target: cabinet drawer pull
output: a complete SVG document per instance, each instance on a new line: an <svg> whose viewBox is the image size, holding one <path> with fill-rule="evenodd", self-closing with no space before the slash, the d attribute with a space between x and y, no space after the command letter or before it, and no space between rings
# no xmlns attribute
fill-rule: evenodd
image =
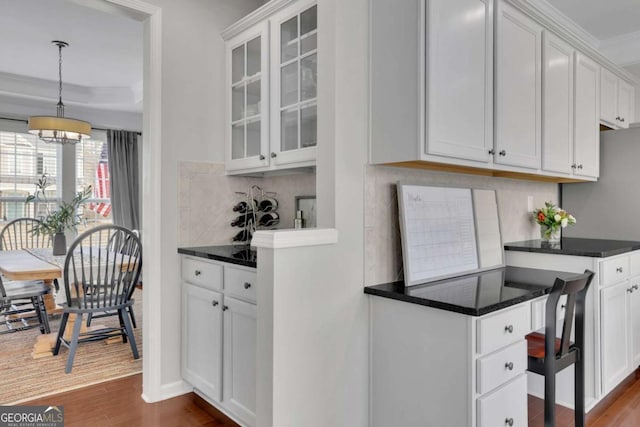
<svg viewBox="0 0 640 427"><path fill-rule="evenodd" d="M220 304L219 303L219 302L215 300L212 300L212 306L215 307Z"/></svg>
<svg viewBox="0 0 640 427"><path fill-rule="evenodd" d="M583 169L583 165L581 164L580 163L577 167L577 169Z"/></svg>
<svg viewBox="0 0 640 427"><path fill-rule="evenodd" d="M506 418L505 421L505 425L511 426L510 427L514 425L514 419L512 418Z"/></svg>
<svg viewBox="0 0 640 427"><path fill-rule="evenodd" d="M490 149L489 151L488 149L488 154L493 155L495 155L495 149Z"/></svg>
<svg viewBox="0 0 640 427"><path fill-rule="evenodd" d="M228 310L228 306L224 305L223 304L222 309L223 311L227 311Z"/></svg>
<svg viewBox="0 0 640 427"><path fill-rule="evenodd" d="M564 305L563 303L560 308L562 309L560 310L564 310L566 307L565 303Z"/></svg>
<svg viewBox="0 0 640 427"><path fill-rule="evenodd" d="M505 363L505 369L510 370L508 371L512 371L514 367L514 366L513 362L507 362L509 363Z"/></svg>
<svg viewBox="0 0 640 427"><path fill-rule="evenodd" d="M636 284L637 285L633 285L632 287L634 290L638 290L639 288L640 287Z"/></svg>
<svg viewBox="0 0 640 427"><path fill-rule="evenodd" d="M509 326L505 326L505 332L512 333L513 333L514 327L513 329L513 325L507 325Z"/></svg>
<svg viewBox="0 0 640 427"><path fill-rule="evenodd" d="M249 289L251 287L251 283L247 282L245 282L244 285L244 289Z"/></svg>
<svg viewBox="0 0 640 427"><path fill-rule="evenodd" d="M632 288L628 288L625 290L629 293L632 293L633 292L633 288L631 287Z"/></svg>
<svg viewBox="0 0 640 427"><path fill-rule="evenodd" d="M259 160L265 160L265 156L261 154L259 156Z"/></svg>
<svg viewBox="0 0 640 427"><path fill-rule="evenodd" d="M618 121L622 120L621 119L620 115L619 117L618 115L615 119Z"/></svg>
<svg viewBox="0 0 640 427"><path fill-rule="evenodd" d="M276 158L277 156L278 155L274 152L271 152L270 156L272 157L270 158Z"/></svg>
<svg viewBox="0 0 640 427"><path fill-rule="evenodd" d="M620 120L621 122L625 122L625 121L624 117L621 117Z"/></svg>
<svg viewBox="0 0 640 427"><path fill-rule="evenodd" d="M616 272L621 273L623 272L623 268L621 267L617 267L616 270Z"/></svg>
<svg viewBox="0 0 640 427"><path fill-rule="evenodd" d="M199 270L195 270L195 273L194 271L195 276L199 276L203 273Z"/></svg>
<svg viewBox="0 0 640 427"><path fill-rule="evenodd" d="M571 165L572 170L573 169L576 169L577 167L577 166L575 163Z"/></svg>
<svg viewBox="0 0 640 427"><path fill-rule="evenodd" d="M500 156L506 156L506 150L501 150L499 153Z"/></svg>

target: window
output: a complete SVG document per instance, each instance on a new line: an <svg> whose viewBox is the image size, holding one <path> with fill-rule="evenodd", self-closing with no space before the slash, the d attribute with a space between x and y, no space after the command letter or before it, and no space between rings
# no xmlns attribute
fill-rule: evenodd
<svg viewBox="0 0 640 427"><path fill-rule="evenodd" d="M59 195L57 183L57 169L58 147L41 141L33 135L26 133L7 131L0 131L0 218L3 223L21 217L37 217L43 215L46 210L44 203L25 203L26 196L34 192L34 184L44 172L49 175L52 184L46 195L53 209L59 202Z"/></svg>
<svg viewBox="0 0 640 427"><path fill-rule="evenodd" d="M78 233L98 225L112 223L110 196L110 184L108 162L108 146L106 140L106 132L93 130L91 139L85 140L80 144L76 144L76 191L80 191L90 184L93 190L93 195L84 206L79 209L78 213L80 221Z"/></svg>

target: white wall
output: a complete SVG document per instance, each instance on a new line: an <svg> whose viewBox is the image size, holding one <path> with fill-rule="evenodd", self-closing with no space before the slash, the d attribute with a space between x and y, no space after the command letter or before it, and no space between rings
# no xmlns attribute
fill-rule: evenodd
<svg viewBox="0 0 640 427"><path fill-rule="evenodd" d="M178 162L182 160L223 161L224 157L223 143L224 71L224 43L219 34L223 29L261 4L258 0L146 0L162 8L162 101L161 146L155 155L160 155L162 167L161 185L162 193L157 216L160 220L162 234L159 239L160 247L161 283L145 283L145 287L154 292L161 292L162 325L153 325L150 333L160 333L163 354L153 356L160 358L160 383L164 386L180 382L180 305L175 302L180 300L180 266L177 254L178 240L178 195L177 180Z"/></svg>

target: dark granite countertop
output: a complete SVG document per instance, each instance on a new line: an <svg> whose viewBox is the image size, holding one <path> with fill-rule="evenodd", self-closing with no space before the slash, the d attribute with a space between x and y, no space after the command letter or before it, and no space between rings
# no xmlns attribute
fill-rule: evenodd
<svg viewBox="0 0 640 427"><path fill-rule="evenodd" d="M366 287L364 293L394 299L410 303L418 304L473 316L480 316L529 300L542 296L548 293L557 277L564 279L577 276L573 273L508 266L496 269L410 287L405 287L403 282L394 282Z"/></svg>
<svg viewBox="0 0 640 427"><path fill-rule="evenodd" d="M531 240L507 243L503 246L505 250L543 253L592 257L607 257L633 251L640 249L640 242L636 241L629 241L598 239L576 238L562 238L560 244L551 244L537 240Z"/></svg>
<svg viewBox="0 0 640 427"><path fill-rule="evenodd" d="M198 257L255 268L257 267L257 252L248 245L224 245L222 246L183 247L178 249L178 253Z"/></svg>

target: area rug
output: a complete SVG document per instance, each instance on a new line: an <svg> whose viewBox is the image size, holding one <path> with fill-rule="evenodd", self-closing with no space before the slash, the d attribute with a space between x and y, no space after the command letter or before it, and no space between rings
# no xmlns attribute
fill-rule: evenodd
<svg viewBox="0 0 640 427"><path fill-rule="evenodd" d="M44 396L139 373L142 371L142 291L137 289L134 296L135 300L134 311L138 327L134 331L140 357L134 361L129 343L116 342L108 344L104 341L89 342L78 345L71 373L65 375L65 366L69 350L63 347L58 355L34 360L31 355L34 343L40 332L37 328L0 336L0 405L10 405ZM118 316L95 319L91 325L118 326ZM50 319L51 332L57 332L60 321L59 315Z"/></svg>

